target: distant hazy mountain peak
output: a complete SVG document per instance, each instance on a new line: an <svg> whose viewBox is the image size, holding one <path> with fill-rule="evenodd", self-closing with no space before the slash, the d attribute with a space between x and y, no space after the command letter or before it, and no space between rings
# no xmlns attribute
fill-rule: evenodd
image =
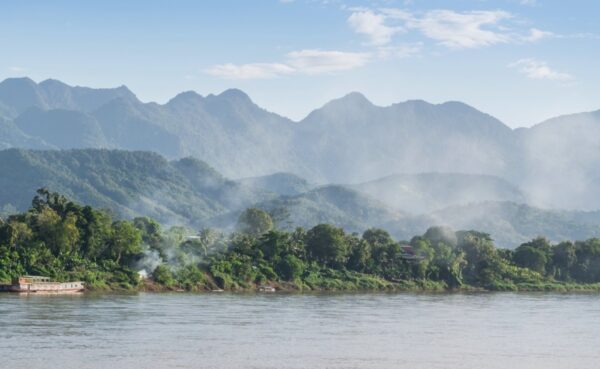
<svg viewBox="0 0 600 369"><path fill-rule="evenodd" d="M400 102L392 105L398 105L417 106L425 106L429 107L435 105L433 104L421 99L410 99L403 102Z"/></svg>
<svg viewBox="0 0 600 369"><path fill-rule="evenodd" d="M54 79L51 78L44 80L38 84L41 86L53 86L70 87L65 83L61 81Z"/></svg>
<svg viewBox="0 0 600 369"><path fill-rule="evenodd" d="M369 107L374 106L372 102L365 97L362 93L354 91L347 94L340 98L331 101L324 106L330 105L343 106L356 106L365 107L363 106Z"/></svg>
<svg viewBox="0 0 600 369"><path fill-rule="evenodd" d="M593 111L577 113L563 115L556 117L551 118L546 120L531 127L529 130L533 131L538 130L541 128L554 127L561 126L570 127L568 126L574 127L575 125L588 124L594 125L599 124L600 126L600 110Z"/></svg>
<svg viewBox="0 0 600 369"><path fill-rule="evenodd" d="M450 107L459 109L478 110L476 109L475 109L471 106L465 103L460 101L451 100L442 103L441 106Z"/></svg>
<svg viewBox="0 0 600 369"><path fill-rule="evenodd" d="M392 103L392 107L404 107L430 109L434 108L443 109L451 109L456 112L463 111L474 111L479 112L478 110L465 103L458 101L448 101L438 104L431 103L427 101L420 99L412 99L393 104Z"/></svg>
<svg viewBox="0 0 600 369"><path fill-rule="evenodd" d="M15 86L20 84L23 85L35 86L36 85L35 81L34 81L28 77L13 77L11 78L7 78L1 82L0 81L0 86L9 86L7 85Z"/></svg>
<svg viewBox="0 0 600 369"><path fill-rule="evenodd" d="M178 94L174 97L169 100L166 105L171 106L169 105L174 105L184 103L197 102L203 100L204 98L203 96L192 90L188 90L190 91L185 91Z"/></svg>
<svg viewBox="0 0 600 369"><path fill-rule="evenodd" d="M32 106L47 108L47 106L42 95L38 89L36 83L28 77L21 77L17 78L10 78L6 79L0 83L0 102L2 102L13 110L13 114L21 112Z"/></svg>
<svg viewBox="0 0 600 369"><path fill-rule="evenodd" d="M344 122L346 121L355 119L360 116L362 117L367 116L371 109L376 108L364 95L358 92L352 92L339 98L330 101L320 108L312 111L303 121L304 122L321 121L325 119L332 119L336 120L341 118Z"/></svg>
<svg viewBox="0 0 600 369"><path fill-rule="evenodd" d="M243 91L239 89L233 88L231 88L224 91L218 95L218 97L230 99L246 100L251 101L250 97Z"/></svg>

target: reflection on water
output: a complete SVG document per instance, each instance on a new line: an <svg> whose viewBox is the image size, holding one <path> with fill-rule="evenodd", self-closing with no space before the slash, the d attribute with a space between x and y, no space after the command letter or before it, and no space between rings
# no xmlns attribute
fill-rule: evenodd
<svg viewBox="0 0 600 369"><path fill-rule="evenodd" d="M600 295L522 294L305 294L299 295L263 294L169 294L38 296L0 295L0 369L43 368L52 369L91 368L95 369L176 368L457 368L600 368Z"/></svg>

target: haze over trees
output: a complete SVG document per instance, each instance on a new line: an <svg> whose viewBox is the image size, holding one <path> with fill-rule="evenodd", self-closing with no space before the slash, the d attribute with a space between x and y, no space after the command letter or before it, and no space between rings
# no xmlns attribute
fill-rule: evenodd
<svg viewBox="0 0 600 369"><path fill-rule="evenodd" d="M600 212L588 212L545 210L500 199L499 194L516 195L514 188L495 178L459 174L403 175L399 181L387 178L364 185L337 185L315 186L294 175L282 173L238 181L228 179L200 160L189 158L170 161L154 153L99 149L86 149L55 151L35 151L19 149L0 150L0 205L0 216L26 210L37 188L48 187L58 191L81 203L110 210L115 216L126 219L149 216L166 226L180 224L197 229L211 227L233 230L243 209L256 207L271 213L275 226L292 231L297 226L309 228L321 223L328 223L342 228L348 232L362 232L371 227L386 228L395 238L404 239L422 233L432 225L446 225L456 229L478 229L489 233L501 247L514 247L541 234L554 241L600 237ZM403 200L396 203L387 196L395 187L398 200L412 198L412 205L402 206ZM419 200L427 208L437 210L421 214L410 211ZM459 205L472 188L471 204ZM485 201L487 195L496 196L496 201ZM478 194L482 196L478 202L473 201Z"/></svg>

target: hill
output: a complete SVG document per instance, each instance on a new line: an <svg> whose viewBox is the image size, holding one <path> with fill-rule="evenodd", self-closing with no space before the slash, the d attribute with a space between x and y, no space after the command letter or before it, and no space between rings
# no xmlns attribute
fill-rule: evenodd
<svg viewBox="0 0 600 369"><path fill-rule="evenodd" d="M150 216L166 224L180 224L197 225L217 215L276 196L265 191L249 188L225 178L206 164L196 159L186 158L175 161L169 161L157 154L146 152L134 152L92 149L59 151L32 151L12 149L0 151L0 205L11 205L19 210L26 209L32 196L39 187L46 187L64 194L79 202L109 209L125 217Z"/></svg>
<svg viewBox="0 0 600 369"><path fill-rule="evenodd" d="M600 224L598 220L600 216L600 212L565 211L541 209L527 205L504 201L497 201L457 206L453 206L424 215L405 219L406 223L397 225L400 229L395 231L396 237L405 237L416 232L423 232L431 225L447 226L456 229L477 230L491 234L496 243L502 247L513 248L538 236L544 236L555 242L600 237ZM387 225L388 229L395 225ZM410 232L404 233L409 228Z"/></svg>
<svg viewBox="0 0 600 369"><path fill-rule="evenodd" d="M421 173L419 174L398 174L352 186L353 188L378 200L393 208L412 213L427 213L452 206L489 201L508 201L523 203L526 199L519 189L505 180L495 176L454 173Z"/></svg>
<svg viewBox="0 0 600 369"><path fill-rule="evenodd" d="M290 173L273 173L275 174L257 177L246 178L238 180L239 183L255 188L264 189L280 195L288 195L286 196L297 195L309 191L315 186L311 184L305 179Z"/></svg>

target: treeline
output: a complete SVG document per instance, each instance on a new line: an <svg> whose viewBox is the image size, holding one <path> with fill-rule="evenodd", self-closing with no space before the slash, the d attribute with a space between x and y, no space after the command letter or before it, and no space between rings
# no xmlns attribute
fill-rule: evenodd
<svg viewBox="0 0 600 369"><path fill-rule="evenodd" d="M308 230L300 228L290 232L274 229L272 217L262 210L253 208L241 213L235 233L226 234L208 228L196 233L181 227L172 227L163 231L158 223L148 218L137 218L131 221L114 219L108 212L76 204L58 194L41 189L27 212L9 216L0 222L0 281L6 281L23 274L45 275L58 280L83 280L92 288L145 288L199 290L225 289L230 290L254 289L263 284L291 290L319 289L336 290L378 289L450 289L527 290L600 289L600 239L552 244L542 237L522 245L515 250L497 249L488 234L474 231L454 232L446 228L432 226L424 235L400 242L393 240L385 230L369 229L361 235L345 233L343 229L326 224L318 225Z"/></svg>
<svg viewBox="0 0 600 369"><path fill-rule="evenodd" d="M0 220L0 280L8 281L17 276L27 274L48 276L61 281L72 279L83 280L93 287L108 287L108 283L125 288L137 286L139 280L138 273L130 267L138 254L142 251L142 240L141 233L130 220L114 220L108 212L96 210L89 206L81 206L56 193L52 193L45 189L40 189L32 202L32 206L27 212L11 215L5 220Z"/></svg>
<svg viewBox="0 0 600 369"><path fill-rule="evenodd" d="M590 289L599 289L591 284L600 283L600 239L591 239L586 241L564 242L554 245L541 237L524 244L515 250L497 249L489 235L475 231L453 231L443 227L431 227L424 235L414 237L409 241L397 242L383 229L369 229L361 235L346 233L341 229L323 223L309 230L298 229L293 232L284 232L271 229L267 214L257 209L248 209L240 218L240 234L233 238L227 252L217 254L211 259L210 271L220 284L229 288L238 286L245 287L266 281L285 281L299 287L318 288L437 288L441 289L480 288L491 290L539 290L580 289L584 283Z"/></svg>

